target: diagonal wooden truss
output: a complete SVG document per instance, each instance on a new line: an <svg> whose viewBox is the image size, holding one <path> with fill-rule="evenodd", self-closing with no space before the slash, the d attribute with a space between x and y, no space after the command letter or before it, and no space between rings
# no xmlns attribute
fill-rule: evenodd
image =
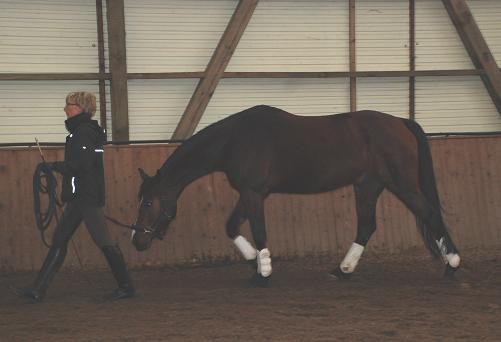
<svg viewBox="0 0 501 342"><path fill-rule="evenodd" d="M467 5L465 0L443 0L444 5L463 43L473 63L477 69L486 71L481 77L488 92L499 113L501 113L501 73L493 56L470 10Z"/></svg>
<svg viewBox="0 0 501 342"><path fill-rule="evenodd" d="M187 139L193 134L216 88L219 81L222 77L234 51L258 3L258 0L240 0L238 5L210 61L191 98L173 135L172 139ZM447 11L462 41L476 68L481 71L481 77L499 113L501 113L501 73L478 26L473 18L465 0L442 0ZM356 74L355 51L355 0L349 0L350 16L349 24L350 74ZM352 111L356 110L356 77L350 76L350 107ZM414 87L414 76L411 76L410 87ZM410 8L414 8L414 0L409 0ZM411 61L414 60L414 53L412 49L411 54ZM414 110L410 107L411 117ZM410 71L414 71L413 62Z"/></svg>
<svg viewBox="0 0 501 342"><path fill-rule="evenodd" d="M240 39L243 34L258 3L258 0L240 0L214 52L205 70L204 75L200 80L178 124L172 137L174 139L185 139L191 136L195 130L216 88L237 46Z"/></svg>
<svg viewBox="0 0 501 342"><path fill-rule="evenodd" d="M350 79L350 110L356 110L356 81L358 77L409 77L409 117L413 120L415 109L415 76L442 76L475 75L480 76L497 110L501 115L501 72L465 0L442 0L445 7L475 67L471 70L415 70L415 0L409 0L409 71L356 71L355 12L356 0L348 0L349 10L349 71L337 72L224 72L258 4L259 0L240 0L209 62L204 71L182 72L127 73L124 0L96 0L96 10L98 29L99 73L0 73L0 80L99 80L101 111L101 123L106 126L106 105L105 82L110 81L112 128L113 141L129 141L129 133L127 81L131 79L155 79L200 78L199 82L173 135L173 139L185 139L193 134L221 78L312 78L341 77ZM106 2L108 29L109 72L105 71L104 36L102 12L103 2Z"/></svg>

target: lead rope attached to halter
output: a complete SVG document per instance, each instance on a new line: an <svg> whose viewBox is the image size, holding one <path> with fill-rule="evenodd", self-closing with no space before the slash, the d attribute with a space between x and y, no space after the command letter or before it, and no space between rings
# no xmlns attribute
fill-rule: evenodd
<svg viewBox="0 0 501 342"><path fill-rule="evenodd" d="M63 205L59 199L56 192L57 188L57 181L52 170L41 155L43 162L38 165L33 175L33 184L34 206L35 219L37 227L40 232L42 241L47 248L51 247L46 238L45 233L50 224L54 218L57 226L59 226L59 221L58 208L62 209ZM85 271L77 246L72 237L71 240L72 247L81 269L83 271ZM47 195L47 207L46 211L42 211L41 206L41 195ZM105 215L106 219L107 219L118 225L132 229L134 228L122 223L112 218ZM93 282L83 272L83 276L88 284L93 284Z"/></svg>
<svg viewBox="0 0 501 342"><path fill-rule="evenodd" d="M105 214L105 218L111 222L119 226L127 228L133 230L139 230L139 229L131 225L128 225L121 222Z"/></svg>
<svg viewBox="0 0 501 342"><path fill-rule="evenodd" d="M57 214L57 207L62 208L63 206L56 193L57 185L57 181L50 167L45 162L41 162L37 167L33 176L33 186L34 204L35 220L43 242L45 246L49 248L52 247L48 243L45 237L45 232L54 218L59 225L59 218ZM133 230L140 230L139 228L125 224L107 215L104 215L106 219L119 226ZM41 205L41 195L47 195L47 210L42 212Z"/></svg>

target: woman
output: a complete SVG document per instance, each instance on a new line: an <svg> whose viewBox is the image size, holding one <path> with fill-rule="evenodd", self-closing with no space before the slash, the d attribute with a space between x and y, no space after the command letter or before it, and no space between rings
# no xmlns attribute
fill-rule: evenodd
<svg viewBox="0 0 501 342"><path fill-rule="evenodd" d="M105 191L103 157L103 144L106 139L105 133L96 120L91 119L96 110L96 98L92 93L84 92L72 92L67 95L64 110L67 117L65 124L69 134L66 138L65 151L65 160L47 164L51 169L63 175L61 199L66 204L61 220L54 233L51 247L39 273L32 287L22 289L17 292L22 296L38 302L43 300L50 282L53 278L63 263L66 255L68 242L83 220L94 242L102 251L118 284L118 288L108 297L112 300L134 297L135 291L122 254L118 246L113 244L107 229L103 209L105 201Z"/></svg>

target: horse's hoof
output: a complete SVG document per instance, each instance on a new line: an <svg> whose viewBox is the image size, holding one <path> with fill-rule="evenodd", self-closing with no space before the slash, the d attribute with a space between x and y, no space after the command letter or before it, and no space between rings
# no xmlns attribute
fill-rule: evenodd
<svg viewBox="0 0 501 342"><path fill-rule="evenodd" d="M451 264L447 264L444 273L444 278L449 279L455 279L455 273L459 268L460 267L455 268L451 266L449 265Z"/></svg>
<svg viewBox="0 0 501 342"><path fill-rule="evenodd" d="M351 277L351 273L344 273L339 267L328 273L330 277L339 280L349 280Z"/></svg>
<svg viewBox="0 0 501 342"><path fill-rule="evenodd" d="M255 273L251 280L251 285L254 287L259 287L264 288L269 287L270 283L270 276L266 277L264 277L261 275L257 273Z"/></svg>

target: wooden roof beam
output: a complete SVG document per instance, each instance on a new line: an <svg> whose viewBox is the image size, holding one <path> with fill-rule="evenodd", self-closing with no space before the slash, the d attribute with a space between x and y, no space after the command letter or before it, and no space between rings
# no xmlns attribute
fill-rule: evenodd
<svg viewBox="0 0 501 342"><path fill-rule="evenodd" d="M108 31L109 61L109 66L111 77L110 83L112 127L112 139L115 141L125 141L129 140L128 98L127 83L126 48L125 24L124 11L124 0L106 0L107 9Z"/></svg>
<svg viewBox="0 0 501 342"><path fill-rule="evenodd" d="M356 73L356 11L356 7L355 0L349 0L348 7L349 5L349 69L352 74ZM350 111L356 111L357 107L357 78L350 76Z"/></svg>
<svg viewBox="0 0 501 342"><path fill-rule="evenodd" d="M501 114L501 73L479 28L470 10L467 5L465 0L442 0L445 7L473 63L477 69L482 69L486 72L481 77L499 113Z"/></svg>
<svg viewBox="0 0 501 342"><path fill-rule="evenodd" d="M200 80L176 128L172 138L176 140L189 138L195 130L216 88L219 81L223 75L225 70L250 19L258 3L258 0L240 0L204 72L204 76Z"/></svg>

